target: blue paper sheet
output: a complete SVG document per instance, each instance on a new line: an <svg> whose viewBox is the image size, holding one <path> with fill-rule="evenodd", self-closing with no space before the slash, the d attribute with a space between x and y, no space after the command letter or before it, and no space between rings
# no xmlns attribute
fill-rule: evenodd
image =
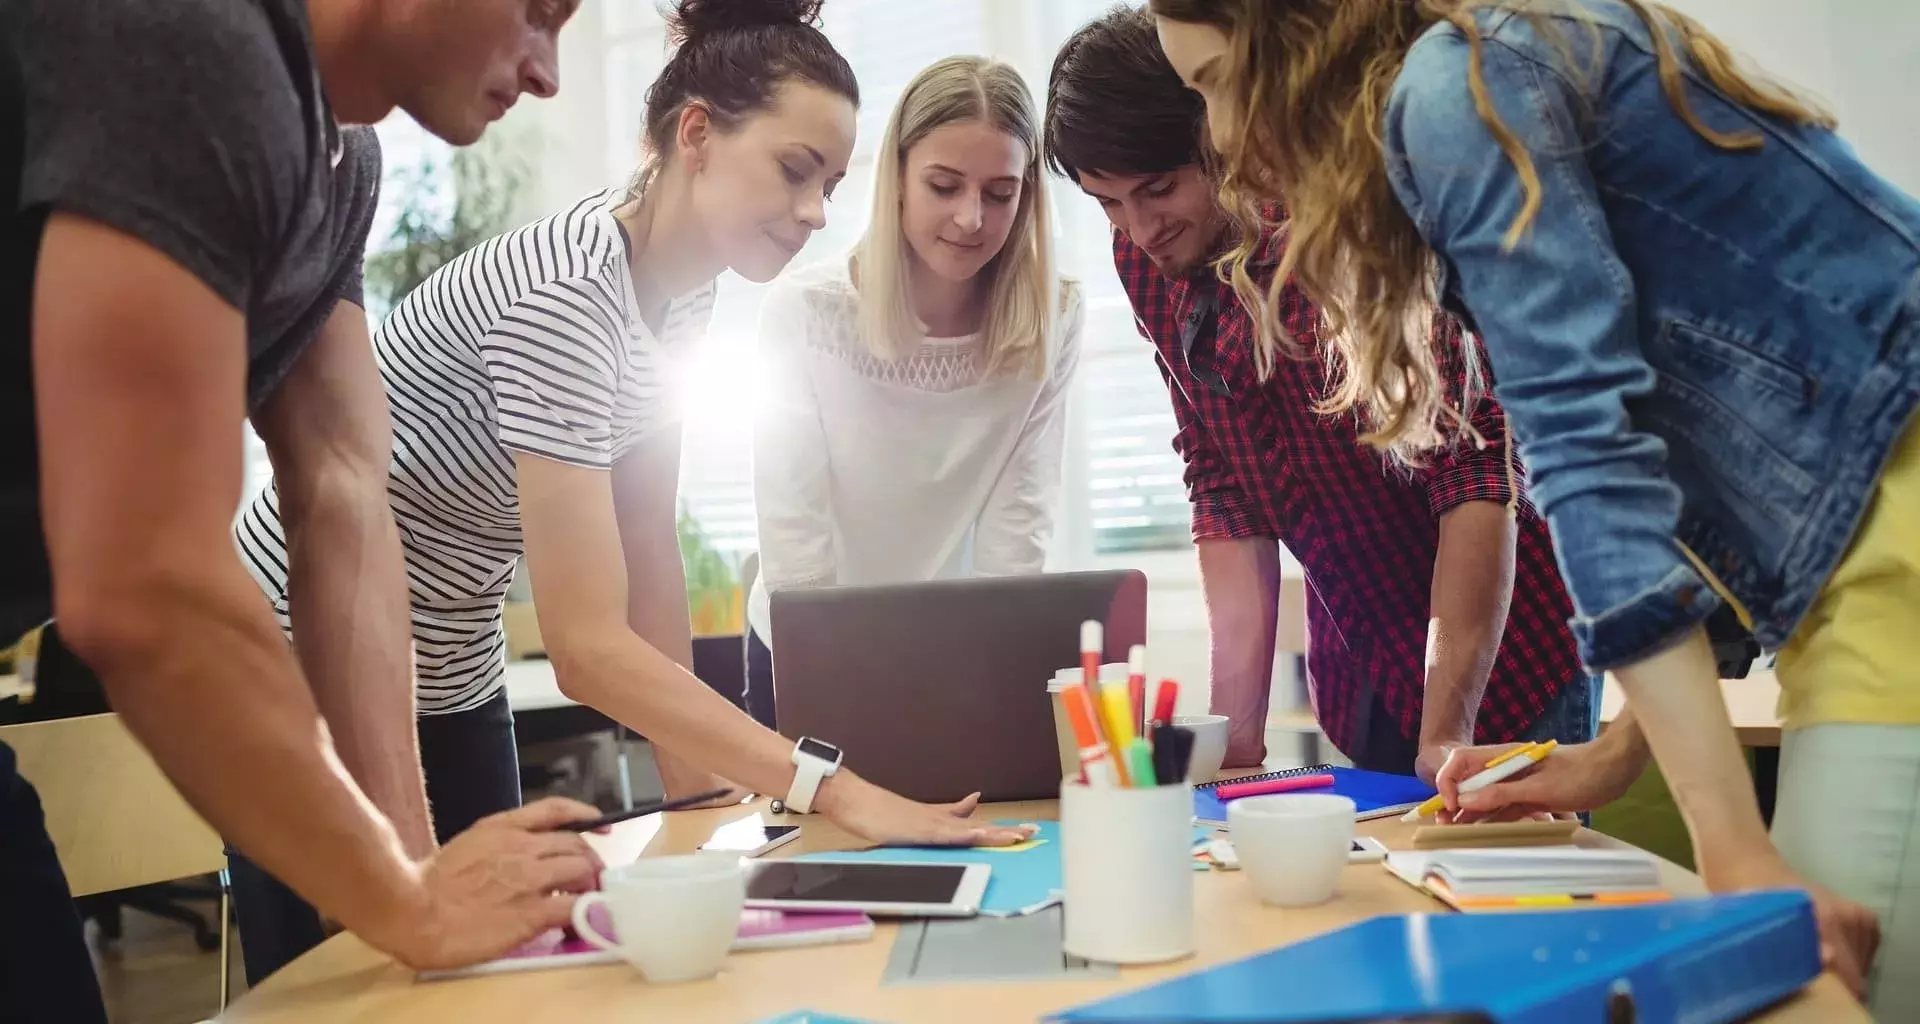
<svg viewBox="0 0 1920 1024"><path fill-rule="evenodd" d="M969 848L883 847L861 851L806 854L793 859L803 861L884 861L920 863L984 863L992 868L981 906L982 914L1003 916L1035 912L1051 904L1063 886L1059 823L1054 821L1038 822L1036 837L1047 841L1023 852L1011 853ZM1211 825L1193 829L1193 837L1196 842L1215 832Z"/></svg>

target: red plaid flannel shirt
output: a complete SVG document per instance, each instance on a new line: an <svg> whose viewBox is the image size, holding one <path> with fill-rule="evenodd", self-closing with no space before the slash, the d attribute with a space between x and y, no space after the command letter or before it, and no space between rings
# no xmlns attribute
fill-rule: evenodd
<svg viewBox="0 0 1920 1024"><path fill-rule="evenodd" d="M1504 414L1488 395L1470 417L1488 447L1461 445L1416 469L1397 468L1361 443L1352 416L1320 416L1312 407L1327 387L1322 362L1281 357L1266 383L1256 377L1253 318L1208 271L1194 281L1169 280L1123 233L1115 232L1115 263L1143 335L1155 345L1179 423L1173 446L1185 460L1195 539L1276 538L1301 562L1307 575L1310 691L1321 728L1349 756L1365 743L1375 689L1405 738L1417 739L1423 698L1430 589L1442 513L1468 501L1510 502L1522 480L1517 458L1510 461ZM1535 721L1568 681L1584 678L1568 626L1572 608L1556 567L1546 525L1521 495L1516 572L1508 623L1477 719L1476 742L1511 742ZM1300 346L1317 346L1317 311L1297 288L1283 292L1284 322ZM1218 301L1212 346L1201 332L1190 357L1183 349L1182 329L1191 315L1198 323L1207 291ZM1280 256L1272 244L1261 260L1263 288ZM1450 317L1442 329L1459 336Z"/></svg>

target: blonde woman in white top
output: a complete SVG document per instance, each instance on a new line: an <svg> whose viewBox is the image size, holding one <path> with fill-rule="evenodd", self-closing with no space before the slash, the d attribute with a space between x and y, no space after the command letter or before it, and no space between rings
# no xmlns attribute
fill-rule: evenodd
<svg viewBox="0 0 1920 1024"><path fill-rule="evenodd" d="M1036 116L1028 88L1011 66L979 57L950 57L927 67L907 86L892 113L878 159L870 227L850 258L803 270L775 285L763 309L760 349L773 391L756 420L755 477L761 568L748 604L754 643L748 701L756 717L771 721L769 589L1041 572L1060 483L1067 389L1077 361L1084 315L1078 287L1054 274Z"/></svg>

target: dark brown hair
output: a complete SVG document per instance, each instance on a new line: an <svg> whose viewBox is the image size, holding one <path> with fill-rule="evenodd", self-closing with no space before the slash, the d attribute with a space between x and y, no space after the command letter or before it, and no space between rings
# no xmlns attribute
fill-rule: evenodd
<svg viewBox="0 0 1920 1024"><path fill-rule="evenodd" d="M729 130L747 116L769 108L780 85L800 80L834 92L859 106L858 86L852 68L818 27L822 0L675 0L670 11L663 12L674 53L646 92L644 138L646 158L632 190L636 194L650 180L671 148L680 113L690 104L699 103L722 131Z"/></svg>
<svg viewBox="0 0 1920 1024"><path fill-rule="evenodd" d="M1082 171L1127 175L1164 173L1201 162L1205 106L1198 95L1189 91L1161 52L1151 16L1141 7L1117 6L1075 32L1057 54L1050 73L1044 124L1044 149L1049 169L1074 181Z"/></svg>

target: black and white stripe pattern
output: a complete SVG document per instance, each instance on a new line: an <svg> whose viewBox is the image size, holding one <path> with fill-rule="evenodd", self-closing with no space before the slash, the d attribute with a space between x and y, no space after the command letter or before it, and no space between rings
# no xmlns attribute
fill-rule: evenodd
<svg viewBox="0 0 1920 1024"><path fill-rule="evenodd" d="M617 188L593 195L561 213L491 240L455 259L399 304L373 338L388 396L394 439L388 493L405 548L421 713L467 710L492 697L502 684L505 647L500 607L523 549L513 455L516 450L589 468L607 468L638 440L678 420L669 388L675 355L704 333L713 306L712 284L672 304L658 339L639 320L623 232L611 213L624 199ZM288 633L287 557L274 488L270 484L244 511L234 527L239 550Z"/></svg>

